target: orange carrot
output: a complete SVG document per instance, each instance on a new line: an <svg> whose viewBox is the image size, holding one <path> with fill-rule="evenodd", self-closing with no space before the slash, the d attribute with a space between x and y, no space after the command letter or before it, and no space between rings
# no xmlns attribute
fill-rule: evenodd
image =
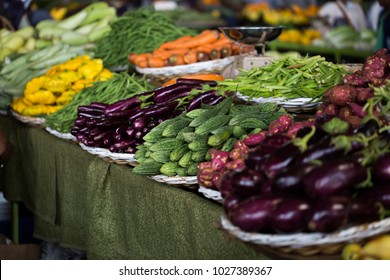
<svg viewBox="0 0 390 280"><path fill-rule="evenodd" d="M188 40L193 38L193 37L189 35L185 35L175 40L164 43L160 45L159 49L172 49L179 48L181 43L182 43Z"/></svg>
<svg viewBox="0 0 390 280"><path fill-rule="evenodd" d="M163 67L165 66L165 62L161 58L153 56L149 56L151 57L148 57L147 61L148 63L148 67L154 68L158 68Z"/></svg>
<svg viewBox="0 0 390 280"><path fill-rule="evenodd" d="M197 51L196 51L191 50L187 52L186 53L184 56L184 62L187 64L196 63L197 61Z"/></svg>
<svg viewBox="0 0 390 280"><path fill-rule="evenodd" d="M187 49L193 48L207 44L210 44L218 40L219 35L218 31L210 30L204 30L203 32L189 40L182 42L180 45L181 48L189 48Z"/></svg>
<svg viewBox="0 0 390 280"><path fill-rule="evenodd" d="M224 77L222 75L210 73L205 73L203 74L199 74L185 75L178 77L181 78L195 79L204 80L220 80L220 81L224 80ZM162 86L167 86L176 83L177 79L178 78L174 78L164 83Z"/></svg>
<svg viewBox="0 0 390 280"><path fill-rule="evenodd" d="M178 65L182 65L185 64L184 59L184 55L178 54L174 54L170 56L168 60L168 64L174 66Z"/></svg>
<svg viewBox="0 0 390 280"><path fill-rule="evenodd" d="M135 64L139 67L142 68L147 68L148 66L148 62L145 58L145 60L142 60L137 63L139 64Z"/></svg>
<svg viewBox="0 0 390 280"><path fill-rule="evenodd" d="M142 53L144 54L134 54L130 57L133 58L128 62L134 63L132 64L138 65L140 61L147 60L148 56L150 56L150 54L146 53Z"/></svg>
<svg viewBox="0 0 390 280"><path fill-rule="evenodd" d="M164 60L165 60L172 56L173 55L183 55L189 50L187 49L180 49L164 50L158 49L154 51L153 52L153 56L159 57Z"/></svg>

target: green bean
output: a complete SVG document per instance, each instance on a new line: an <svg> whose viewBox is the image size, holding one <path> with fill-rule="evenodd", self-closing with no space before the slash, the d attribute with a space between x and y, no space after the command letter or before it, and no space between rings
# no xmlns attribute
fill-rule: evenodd
<svg viewBox="0 0 390 280"><path fill-rule="evenodd" d="M314 57L296 58L288 57L283 59L275 60L268 65L250 70L240 71L239 75L233 79L229 79L219 82L218 86L219 90L236 92L237 91L244 95L254 98L263 97L281 97L288 99L302 97L318 99L325 93L327 89L339 83L346 72L344 67L325 61L325 58L320 56L312 56Z"/></svg>

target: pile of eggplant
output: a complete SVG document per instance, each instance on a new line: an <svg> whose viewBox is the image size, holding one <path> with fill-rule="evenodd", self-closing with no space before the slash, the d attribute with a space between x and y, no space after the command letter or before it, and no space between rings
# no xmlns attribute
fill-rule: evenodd
<svg viewBox="0 0 390 280"><path fill-rule="evenodd" d="M143 143L142 137L146 134L154 127L165 120L175 117L185 111L187 112L199 108L203 104L215 105L225 98L212 88L217 85L217 81L212 81L189 79L178 79L175 84L142 93L136 96L118 101L112 104L108 104L95 102L87 106L79 106L78 111L77 118L70 133L75 136L77 140L87 146L92 147L108 148L110 152L119 153L135 153L137 146ZM201 90L206 85L207 90Z"/></svg>
<svg viewBox="0 0 390 280"><path fill-rule="evenodd" d="M316 121L314 125L301 128L294 139L286 134L268 134L259 145L252 147L246 157L244 169L226 172L221 179L220 188L224 201L224 210L229 220L244 231L263 233L332 232L354 225L380 220L390 211L390 131L383 128L377 119L369 119L357 128L353 128L349 123L338 118L329 117L325 122L323 118Z"/></svg>

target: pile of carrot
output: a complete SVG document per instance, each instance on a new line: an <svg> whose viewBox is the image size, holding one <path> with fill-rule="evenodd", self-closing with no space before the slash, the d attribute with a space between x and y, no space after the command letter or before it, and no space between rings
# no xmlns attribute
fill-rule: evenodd
<svg viewBox="0 0 390 280"><path fill-rule="evenodd" d="M220 32L216 30L205 30L195 36L183 36L173 41L166 42L161 45L151 53L144 53L138 54L132 53L128 55L128 61L137 66L143 68L150 68L181 65L188 64L222 58L238 54L240 52L239 47L236 45ZM253 48L245 48L240 50L243 52L248 52L253 51Z"/></svg>

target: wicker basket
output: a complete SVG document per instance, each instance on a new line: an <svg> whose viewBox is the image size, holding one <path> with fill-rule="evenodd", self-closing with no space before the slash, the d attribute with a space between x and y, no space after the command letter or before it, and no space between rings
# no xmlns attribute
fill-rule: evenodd
<svg viewBox="0 0 390 280"><path fill-rule="evenodd" d="M45 125L45 118L41 117L35 117L25 116L18 113L12 110L10 110L12 116L16 119L21 122L29 125L35 127L39 128L43 128Z"/></svg>
<svg viewBox="0 0 390 280"><path fill-rule="evenodd" d="M154 176L150 176L150 178L158 182L159 182L180 187L184 187L193 189L197 189L198 188L197 181L197 176L172 176L160 175L156 175Z"/></svg>
<svg viewBox="0 0 390 280"><path fill-rule="evenodd" d="M113 153L109 151L109 150L105 148L93 147L89 147L81 143L79 143L80 147L91 154L96 155L106 161L111 163L122 164L128 165L135 166L137 163L134 157L134 154L124 153Z"/></svg>
<svg viewBox="0 0 390 280"><path fill-rule="evenodd" d="M209 199L217 202L222 204L223 203L223 199L221 195L220 191L211 189L201 186L200 185L198 191L204 195L205 197Z"/></svg>
<svg viewBox="0 0 390 280"><path fill-rule="evenodd" d="M267 251L278 255L282 258L286 258L290 257L296 259L331 259L340 258L340 252L345 245L352 242L364 242L364 240L390 231L390 218L385 219L371 223L354 226L331 233L327 234L323 233L306 233L284 234L263 234L243 231L231 223L224 214L221 218L221 225L223 229L236 238L245 242L263 252Z"/></svg>

